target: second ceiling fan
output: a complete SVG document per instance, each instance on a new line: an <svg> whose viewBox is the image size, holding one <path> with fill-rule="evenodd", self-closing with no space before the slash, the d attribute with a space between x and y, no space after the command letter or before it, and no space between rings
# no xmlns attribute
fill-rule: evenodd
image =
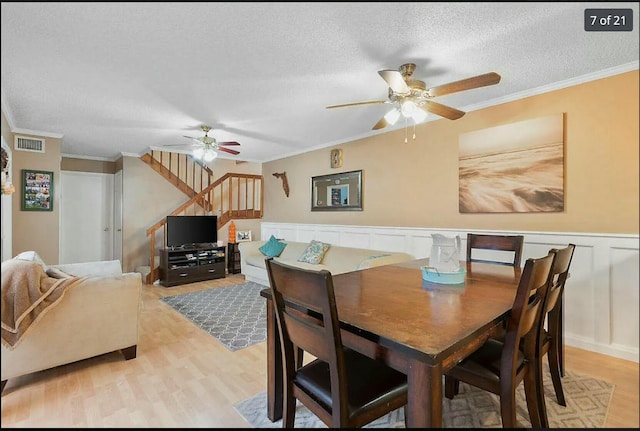
<svg viewBox="0 0 640 431"><path fill-rule="evenodd" d="M426 89L425 81L411 79L416 67L415 63L407 63L400 66L399 70L382 70L377 73L385 80L389 87L387 100L378 100L327 106L327 109L373 104L394 104L393 108L389 111L373 126L373 130L381 129L389 125L394 125L401 116L407 119L411 118L416 123L424 121L429 112L451 120L460 119L466 112L442 104L432 100L433 98L462 91L496 84L500 82L501 77L498 73L492 72Z"/></svg>
<svg viewBox="0 0 640 431"><path fill-rule="evenodd" d="M217 157L217 151L222 151L234 155L240 154L240 152L226 147L233 146L239 146L240 144L235 141L219 142L214 138L208 136L208 133L211 129L211 127L206 125L202 125L201 128L205 135L200 137L183 136L192 140L197 141L191 144L176 144L164 145L167 146L180 146L191 145L193 149L192 153L194 158L204 160L205 162L209 162Z"/></svg>

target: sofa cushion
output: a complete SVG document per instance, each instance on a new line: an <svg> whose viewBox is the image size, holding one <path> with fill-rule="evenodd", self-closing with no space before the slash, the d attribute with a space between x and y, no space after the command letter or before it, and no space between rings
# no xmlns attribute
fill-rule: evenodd
<svg viewBox="0 0 640 431"><path fill-rule="evenodd" d="M259 251L264 255L268 257L276 257L280 256L280 255L287 245L284 243L277 240L272 234L270 238L263 246L259 247Z"/></svg>
<svg viewBox="0 0 640 431"><path fill-rule="evenodd" d="M330 247L330 244L329 244L314 240L312 240L309 244L305 249L302 254L298 259L299 262L304 262L312 264L317 264L321 263L324 256L327 251Z"/></svg>

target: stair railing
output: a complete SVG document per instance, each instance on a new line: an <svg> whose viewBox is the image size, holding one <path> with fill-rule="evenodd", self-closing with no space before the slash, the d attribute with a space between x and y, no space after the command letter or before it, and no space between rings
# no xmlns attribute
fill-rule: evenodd
<svg viewBox="0 0 640 431"><path fill-rule="evenodd" d="M202 161L195 159L189 154L152 150L151 153L147 153L139 158L186 195L193 198L200 192L210 185L213 177L213 171L205 164ZM197 202L206 210L210 211L210 202L206 200Z"/></svg>
<svg viewBox="0 0 640 431"><path fill-rule="evenodd" d="M263 196L264 186L262 175L233 173L228 173L218 179L167 215L204 215L213 214L218 216L218 230L232 219L262 218L264 200ZM146 231L147 236L150 236L150 271L147 277L146 283L153 283L158 277L159 267L155 266L156 238L162 247L166 247L166 217L157 222Z"/></svg>

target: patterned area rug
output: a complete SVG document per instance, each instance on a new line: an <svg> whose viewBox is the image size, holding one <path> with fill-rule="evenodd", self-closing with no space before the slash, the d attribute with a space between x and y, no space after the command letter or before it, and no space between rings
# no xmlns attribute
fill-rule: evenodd
<svg viewBox="0 0 640 431"><path fill-rule="evenodd" d="M258 293L266 287L253 282L244 283L221 288L215 288L162 298L164 302L182 314L202 329L217 339L231 351L242 349L266 340L266 300Z"/></svg>
<svg viewBox="0 0 640 431"><path fill-rule="evenodd" d="M614 386L607 382L574 374L567 371L563 380L563 385L567 407L560 406L556 401L549 373L545 374L545 397L550 428L600 428L604 425ZM443 399L443 427L462 428L502 428L498 397L461 382L460 393L453 400ZM267 406L266 391L233 406L253 428L282 428L282 421L271 422L266 416ZM305 407L298 403L296 413L295 428L327 428L322 422ZM404 412L401 408L365 426L367 428L404 428ZM517 418L519 427L531 428L524 393L523 384L520 384L517 393Z"/></svg>

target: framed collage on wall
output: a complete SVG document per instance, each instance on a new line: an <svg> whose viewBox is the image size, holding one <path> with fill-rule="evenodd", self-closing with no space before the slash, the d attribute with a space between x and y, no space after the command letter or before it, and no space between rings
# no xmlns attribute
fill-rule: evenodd
<svg viewBox="0 0 640 431"><path fill-rule="evenodd" d="M26 211L53 211L53 172L37 170L22 169L22 186L21 201L22 203L21 210Z"/></svg>

